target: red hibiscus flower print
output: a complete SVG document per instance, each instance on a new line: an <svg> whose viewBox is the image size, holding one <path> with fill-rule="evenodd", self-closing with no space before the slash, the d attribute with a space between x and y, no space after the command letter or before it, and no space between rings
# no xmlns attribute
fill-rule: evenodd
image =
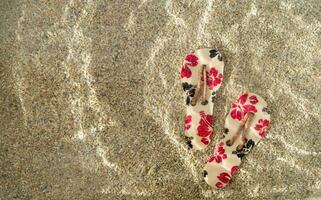
<svg viewBox="0 0 321 200"><path fill-rule="evenodd" d="M183 77L190 78L192 74L192 73L188 66L187 65L183 65L185 66L182 66L180 74L181 78L185 78Z"/></svg>
<svg viewBox="0 0 321 200"><path fill-rule="evenodd" d="M192 116L191 115L187 115L185 121L185 128L184 126L185 131L189 130L191 126L191 124L190 124L192 121Z"/></svg>
<svg viewBox="0 0 321 200"><path fill-rule="evenodd" d="M224 183L218 182L214 185L219 189L223 188L224 185L222 184Z"/></svg>
<svg viewBox="0 0 321 200"><path fill-rule="evenodd" d="M249 112L257 112L257 110L255 106L253 105L252 104L256 104L258 101L256 97L255 96L251 96L250 98L250 102L251 104L246 104L246 101L248 97L248 93L246 93L239 97L239 98L236 102L232 104L232 106L231 117L236 120L242 120L246 113Z"/></svg>
<svg viewBox="0 0 321 200"><path fill-rule="evenodd" d="M231 169L231 175L233 175L238 168L238 166L233 166Z"/></svg>
<svg viewBox="0 0 321 200"><path fill-rule="evenodd" d="M198 65L198 58L195 54L191 53L189 54L185 57L185 59L188 63L188 65L194 67Z"/></svg>
<svg viewBox="0 0 321 200"><path fill-rule="evenodd" d="M249 98L250 100L251 105L252 104L256 104L258 101L257 97L253 95L254 96L252 96Z"/></svg>
<svg viewBox="0 0 321 200"><path fill-rule="evenodd" d="M213 116L211 115L206 114L203 112L200 113L201 118L199 122L199 125L197 129L198 133L198 135L201 137L207 137L212 135L213 129L212 130Z"/></svg>
<svg viewBox="0 0 321 200"><path fill-rule="evenodd" d="M210 141L206 138L202 138L201 141L203 144L208 145Z"/></svg>
<svg viewBox="0 0 321 200"><path fill-rule="evenodd" d="M217 177L222 183L226 184L230 182L231 177L228 173L224 172L223 172L218 176Z"/></svg>
<svg viewBox="0 0 321 200"><path fill-rule="evenodd" d="M225 153L224 144L222 141L218 146L217 150L214 154L214 155L209 158L208 162L211 162L215 160L217 164L218 163L221 163L223 159L226 159L227 158L227 154Z"/></svg>
<svg viewBox="0 0 321 200"><path fill-rule="evenodd" d="M219 176L216 177L220 180L214 185L219 189L220 189L224 187L224 184L228 184L230 182L231 178L231 177L228 173L224 172L222 172L222 174L221 172Z"/></svg>
<svg viewBox="0 0 321 200"><path fill-rule="evenodd" d="M211 90L212 89L216 87L216 86L221 84L223 77L222 73L219 73L217 69L214 67L212 67L208 73L207 71L207 84Z"/></svg>
<svg viewBox="0 0 321 200"><path fill-rule="evenodd" d="M265 136L267 131L270 124L269 120L263 119L259 119L258 122L258 124L256 124L255 129L256 130L258 131L260 136L263 137Z"/></svg>

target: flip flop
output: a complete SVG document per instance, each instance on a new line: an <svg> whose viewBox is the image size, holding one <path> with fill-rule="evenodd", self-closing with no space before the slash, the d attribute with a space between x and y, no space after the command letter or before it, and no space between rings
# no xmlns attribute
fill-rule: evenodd
<svg viewBox="0 0 321 200"><path fill-rule="evenodd" d="M218 143L213 154L209 158L204 169L204 173L205 181L211 186L217 189L220 189L226 186L231 180L232 175L237 169L241 163L241 159L264 137L270 124L270 115L267 109L267 103L259 96L253 93L244 92L233 105L232 103L232 107L226 118L223 138Z"/></svg>
<svg viewBox="0 0 321 200"><path fill-rule="evenodd" d="M187 112L184 130L189 148L193 148L200 150L205 148L210 142L213 136L213 102L217 91L220 87L223 79L223 74L224 64L221 53L215 49L208 49L206 48L197 50L186 55L181 68L180 75L183 88L186 94L186 102Z"/></svg>

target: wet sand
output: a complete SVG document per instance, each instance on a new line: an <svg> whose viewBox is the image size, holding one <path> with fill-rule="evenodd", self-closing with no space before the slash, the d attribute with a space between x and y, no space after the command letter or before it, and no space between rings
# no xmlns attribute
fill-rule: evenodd
<svg viewBox="0 0 321 200"><path fill-rule="evenodd" d="M321 68L320 51L321 41L321 1L288 1L229 3L217 1L155 1L150 0L132 1L7 1L1 0L0 5L0 122L0 199L233 199L321 199L321 142L320 138L321 120ZM231 184L223 190L217 191L207 186L202 177L204 162L212 151L222 132L224 117L232 101L244 90L257 93L268 102L271 112L271 128L266 137L243 161ZM224 81L216 99L214 112L216 116L215 137L207 150L203 152L189 151L184 141L183 128L185 114L184 97L179 78L179 67L186 52L203 47L216 47L222 52L225 62Z"/></svg>

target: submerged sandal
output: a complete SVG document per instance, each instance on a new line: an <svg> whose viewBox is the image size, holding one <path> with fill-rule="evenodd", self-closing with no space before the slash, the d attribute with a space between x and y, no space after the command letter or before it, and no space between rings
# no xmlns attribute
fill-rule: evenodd
<svg viewBox="0 0 321 200"><path fill-rule="evenodd" d="M200 49L186 55L182 65L180 75L183 88L186 94L186 100L187 112L184 131L187 138L187 143L189 148L204 149L210 142L213 135L213 101L217 91L221 85L223 77L224 61L223 63L221 53L215 49Z"/></svg>
<svg viewBox="0 0 321 200"><path fill-rule="evenodd" d="M204 173L205 181L211 186L215 188L220 189L229 183L233 174L241 163L241 160L244 155L248 154L255 144L257 144L266 133L270 124L270 115L267 110L267 103L259 96L253 93L244 92L232 106L231 110L228 114L225 123L223 139L221 139L216 147L214 154L210 156L205 166Z"/></svg>

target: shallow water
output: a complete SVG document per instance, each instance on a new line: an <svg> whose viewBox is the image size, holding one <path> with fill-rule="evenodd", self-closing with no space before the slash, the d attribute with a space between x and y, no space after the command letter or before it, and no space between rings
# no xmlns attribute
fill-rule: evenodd
<svg viewBox="0 0 321 200"><path fill-rule="evenodd" d="M15 1L0 1L0 98L1 162L0 197L4 199L166 199L284 199L321 199L321 144L320 136L321 126L320 107L321 99L320 38L321 24L320 1L291 1L230 3L215 1L154 1L150 0L134 1L80 1L74 0L49 2ZM231 103L244 89L257 93L268 102L271 112L271 127L266 137L243 161L231 184L223 190L219 191L210 189L203 180L202 169L208 156L212 151L222 131L224 117ZM224 82L216 99L214 111L216 118L215 130L217 135L206 152L196 152L188 150L183 137L183 127L185 115L184 98L179 79L179 67L186 52L203 47L217 47L223 54L225 62Z"/></svg>

